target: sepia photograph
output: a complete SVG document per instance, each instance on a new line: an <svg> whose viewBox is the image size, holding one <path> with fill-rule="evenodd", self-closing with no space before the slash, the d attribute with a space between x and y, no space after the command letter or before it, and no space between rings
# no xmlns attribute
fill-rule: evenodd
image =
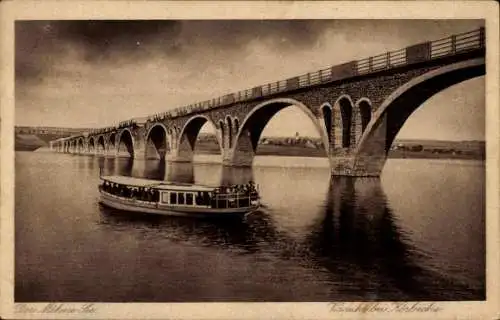
<svg viewBox="0 0 500 320"><path fill-rule="evenodd" d="M199 306L234 306L228 318L259 318L272 315L273 306L294 306L275 317L290 318L299 306L319 303L328 310L314 318L374 316L428 318L449 311L446 302L483 303L485 319L498 315L498 304L490 304L498 289L491 287L499 261L488 260L487 252L498 256L498 223L497 190L498 136L498 101L487 97L489 79L498 77L498 15L488 20L484 12L499 7L485 1L466 18L420 16L392 18L324 15L316 18L313 13L323 7L313 4L310 15L277 10L287 6L267 3L277 14L263 14L264 1L253 16L234 3L205 2L203 16L190 11L196 3L171 5L165 2L148 17L125 6L123 16L113 14L109 2L100 14L88 15L84 4L76 8L84 13L55 14L13 14L9 27L12 61L2 79L12 79L11 86L3 86L2 97L10 95L12 108L2 110L2 228L9 228L12 254L10 290L2 292L2 317L7 310L17 318L90 317L97 319L120 314L107 309L113 302L136 307L135 317L147 317L141 303L182 308L183 318L219 318ZM261 312L237 314L240 303ZM171 318L174 314L159 310L155 317ZM268 314L261 303L272 303ZM208 15L208 8L220 14ZM6 292L13 293L6 303Z"/></svg>

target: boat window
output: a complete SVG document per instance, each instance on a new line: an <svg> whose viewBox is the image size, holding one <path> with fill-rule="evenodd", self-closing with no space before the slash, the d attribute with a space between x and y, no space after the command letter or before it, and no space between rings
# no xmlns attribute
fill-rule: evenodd
<svg viewBox="0 0 500 320"><path fill-rule="evenodd" d="M162 202L164 203L168 203L168 192L164 192L160 193L162 194Z"/></svg>
<svg viewBox="0 0 500 320"><path fill-rule="evenodd" d="M202 192L198 192L196 196L195 201L196 205L201 205L205 204L203 200Z"/></svg>
<svg viewBox="0 0 500 320"><path fill-rule="evenodd" d="M182 192L178 193L178 204L183 204L185 203L184 199L185 201L184 193L180 193Z"/></svg>
<svg viewBox="0 0 500 320"><path fill-rule="evenodd" d="M193 205L193 194L191 193L187 193L186 196L186 204L189 205Z"/></svg>
<svg viewBox="0 0 500 320"><path fill-rule="evenodd" d="M170 192L170 204L177 204L177 196L176 192Z"/></svg>

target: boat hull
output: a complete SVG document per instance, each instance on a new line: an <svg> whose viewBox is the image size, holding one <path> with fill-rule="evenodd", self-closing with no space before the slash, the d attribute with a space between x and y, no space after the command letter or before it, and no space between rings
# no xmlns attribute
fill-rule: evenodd
<svg viewBox="0 0 500 320"><path fill-rule="evenodd" d="M237 208L217 209L206 207L176 207L155 203L123 198L111 195L101 191L100 194L100 203L105 206L118 210L132 212L158 215L171 216L197 217L214 218L242 216L258 209L258 206L247 207L243 208Z"/></svg>

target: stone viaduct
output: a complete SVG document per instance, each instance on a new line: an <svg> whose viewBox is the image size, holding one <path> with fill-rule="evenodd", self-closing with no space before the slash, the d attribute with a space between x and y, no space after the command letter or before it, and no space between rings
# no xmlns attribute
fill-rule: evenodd
<svg viewBox="0 0 500 320"><path fill-rule="evenodd" d="M379 176L382 170L392 143L401 127L414 111L433 95L453 85L485 74L485 29L481 29L419 44L357 61L353 61L296 77L256 87L148 117L120 122L118 126L91 130L86 133L52 141L51 148L55 151L82 154L98 154L110 156L130 156L136 158L163 158L173 162L192 162L196 139L202 126L208 121L215 127L224 165L233 166L251 166L261 133L268 122L278 111L290 106L296 106L308 116L316 127L321 137L330 163L332 176Z"/></svg>

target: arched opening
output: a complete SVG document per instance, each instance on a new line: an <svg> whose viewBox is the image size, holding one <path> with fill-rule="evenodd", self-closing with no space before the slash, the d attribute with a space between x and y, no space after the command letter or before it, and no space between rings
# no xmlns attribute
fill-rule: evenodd
<svg viewBox="0 0 500 320"><path fill-rule="evenodd" d="M223 121L221 119L219 122L220 135L220 139L222 147L226 146L225 145L224 140L225 142L225 125Z"/></svg>
<svg viewBox="0 0 500 320"><path fill-rule="evenodd" d="M83 140L81 137L78 141L77 147L77 151L78 153L82 153L84 151L84 147Z"/></svg>
<svg viewBox="0 0 500 320"><path fill-rule="evenodd" d="M119 156L130 157L134 157L133 139L131 134L129 130L125 129L121 133L119 137L117 154Z"/></svg>
<svg viewBox="0 0 500 320"><path fill-rule="evenodd" d="M340 109L341 118L342 126L342 148L349 148L351 144L351 137L352 115L352 111L353 107L351 101L343 96L338 102Z"/></svg>
<svg viewBox="0 0 500 320"><path fill-rule="evenodd" d="M190 119L184 126L179 135L178 146L177 150L178 154L178 161L189 162L193 161L194 153L203 154L222 154L222 149L219 137L215 134L216 132L214 124L209 119L204 116L199 115Z"/></svg>
<svg viewBox="0 0 500 320"><path fill-rule="evenodd" d="M231 118L228 116L227 115L226 120L228 140L228 147L231 148L232 146L232 141L233 131Z"/></svg>
<svg viewBox="0 0 500 320"><path fill-rule="evenodd" d="M95 142L94 137L91 137L89 140L89 152L93 153L95 150Z"/></svg>
<svg viewBox="0 0 500 320"><path fill-rule="evenodd" d="M111 150L115 149L116 145L116 133L113 132L109 137L108 146L108 151Z"/></svg>
<svg viewBox="0 0 500 320"><path fill-rule="evenodd" d="M452 86L436 94L428 99L409 116L395 136L389 150L396 158L404 154L409 157L413 154L424 154L433 153L438 157L459 156L484 154L480 147L485 138L485 95L479 94L484 92L485 81L484 77L467 80ZM433 141L439 141L436 145ZM467 148L461 149L462 145Z"/></svg>
<svg viewBox="0 0 500 320"><path fill-rule="evenodd" d="M214 155L218 155L220 163L220 157L222 153L222 146L220 141L217 135L217 129L214 124L210 121L206 121L200 128L194 148L194 153L195 159L198 157L206 157L207 154Z"/></svg>
<svg viewBox="0 0 500 320"><path fill-rule="evenodd" d="M238 133L239 129L239 122L238 118L234 118L233 122L234 132L233 130L235 137Z"/></svg>
<svg viewBox="0 0 500 320"><path fill-rule="evenodd" d="M361 116L361 122L362 132L364 132L367 126L371 119L371 104L366 100L361 100L358 104L359 111Z"/></svg>
<svg viewBox="0 0 500 320"><path fill-rule="evenodd" d="M332 127L333 129L332 122L332 109L330 105L326 104L321 107L321 109L323 116L324 124L328 139L328 141L331 145L332 137Z"/></svg>
<svg viewBox="0 0 500 320"><path fill-rule="evenodd" d="M362 169L376 175L380 174L386 158L397 135L411 115L428 100L435 95L459 83L484 75L485 71L484 57L450 65L430 71L409 81L393 92L381 105L375 113L376 117L370 122L365 131L358 146L356 166L366 166L367 161L358 161L366 157L370 157L370 167ZM426 126L430 119L437 119L438 116L448 118L452 112L444 112L437 108L437 113L425 120L420 120L419 127ZM419 128L419 132L427 131L429 135L436 136L436 132L443 130L435 122L433 128L428 130ZM463 122L468 124L470 116L466 111ZM484 88L479 95L484 97ZM461 131L455 131L457 136ZM454 123L455 130L458 126Z"/></svg>
<svg viewBox="0 0 500 320"><path fill-rule="evenodd" d="M150 130L147 135L146 142L147 143L146 148L146 159L164 159L166 155L169 151L169 147L167 141L167 134L166 129L162 124L158 124L153 126Z"/></svg>
<svg viewBox="0 0 500 320"><path fill-rule="evenodd" d="M97 152L100 153L104 153L105 149L104 137L102 136L103 135L99 136L97 143Z"/></svg>
<svg viewBox="0 0 500 320"><path fill-rule="evenodd" d="M255 107L247 116L243 122L235 140L235 149L233 155L233 165L247 166L252 164L253 158L256 154L265 155L310 156L323 156L327 155L325 144L328 140L321 126L313 112L307 107L298 101L291 99L275 99L266 102ZM311 121L299 121L300 117L304 117L304 113ZM258 151L259 142L261 146Z"/></svg>

